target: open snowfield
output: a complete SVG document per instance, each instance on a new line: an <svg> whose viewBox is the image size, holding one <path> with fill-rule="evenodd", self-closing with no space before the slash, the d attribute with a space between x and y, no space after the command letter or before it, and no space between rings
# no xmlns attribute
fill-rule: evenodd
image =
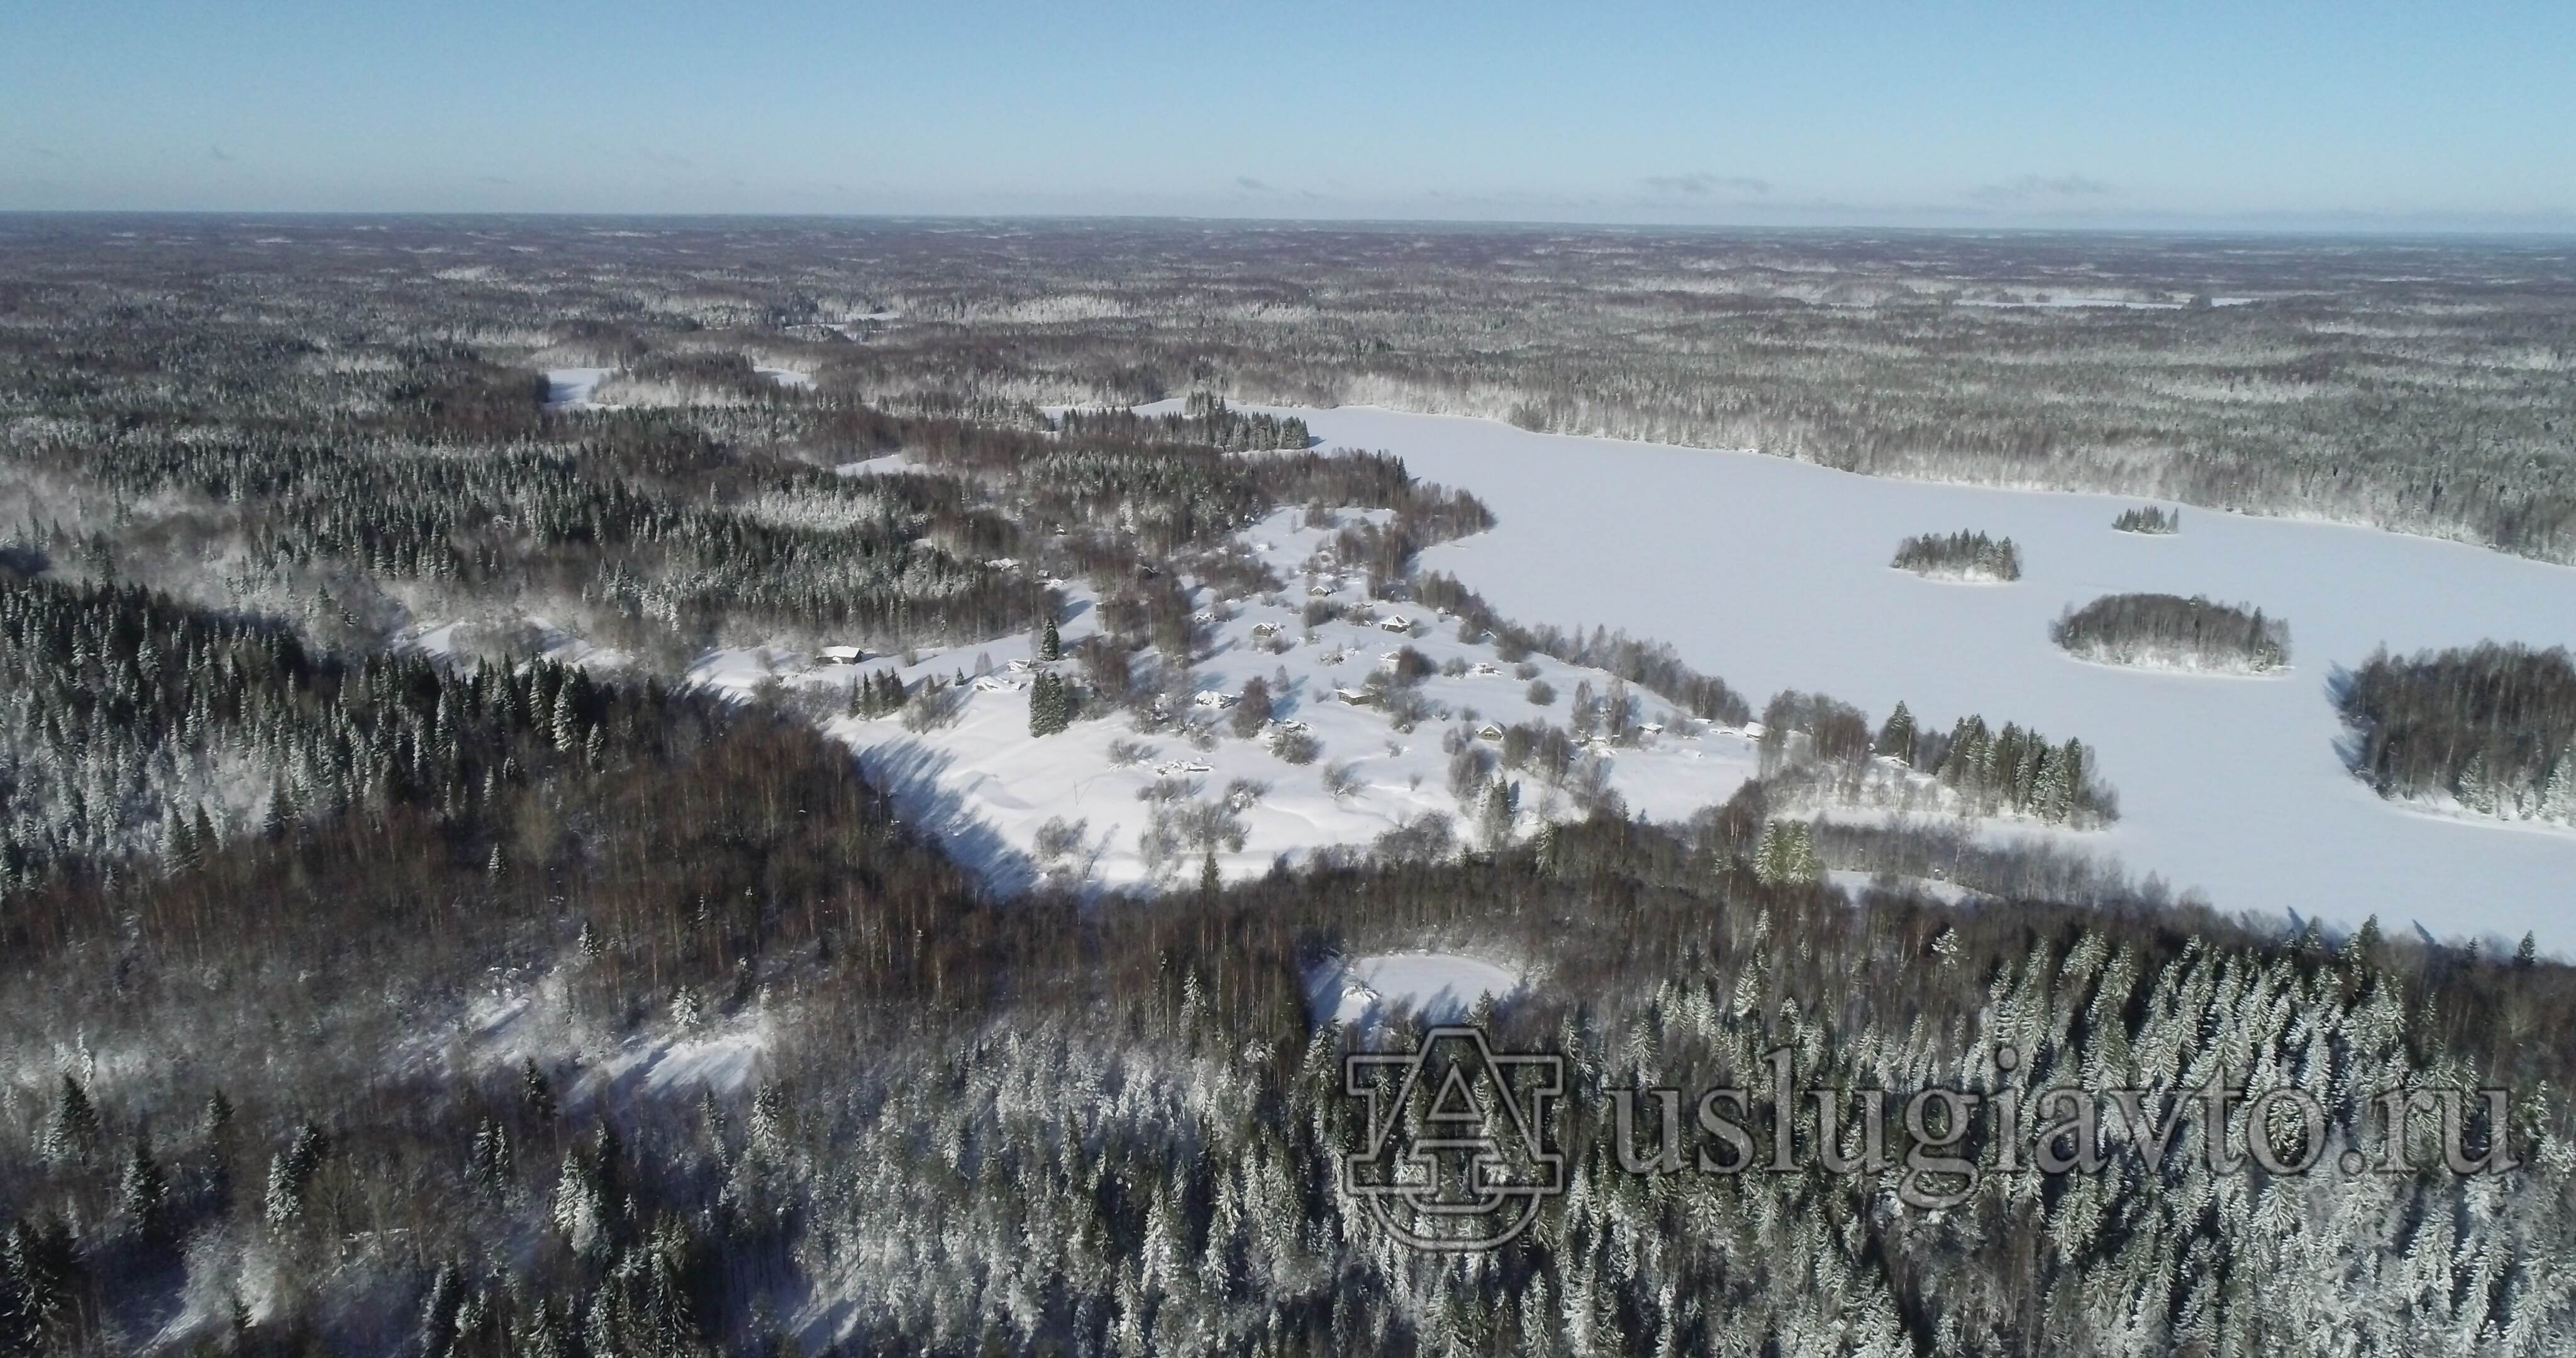
<svg viewBox="0 0 2576 1358"><path fill-rule="evenodd" d="M908 683L965 675L968 693L953 724L914 733L896 716L833 719L826 728L858 750L862 766L896 798L903 813L1003 893L1027 888L1052 868L1069 881L1116 888L1193 881L1202 851L1156 859L1141 844L1156 807L1138 795L1160 784L1184 789L1184 802L1230 804L1245 833L1242 847L1215 853L1221 875L1240 880L1333 845L1365 850L1377 837L1431 812L1451 817L1461 839L1473 835L1476 807L1462 807L1449 788L1443 734L1457 728L1542 721L1564 725L1578 682L1607 693L1608 675L1536 655L1527 662L1556 693L1547 706L1530 702L1527 681L1486 642L1462 642L1457 622L1407 603L1376 603L1369 622L1336 618L1305 629L1299 614L1311 599L1346 606L1366 603L1360 575L1305 569L1334 533L1295 509L1278 511L1238 537L1290 582L1273 600L1239 598L1207 622L1208 652L1193 673L1196 694L1173 729L1141 734L1124 714L1094 715L1044 739L1029 735L1029 636L917 652L914 665L877 655L858 665L828 665L805 653L773 648L719 651L702 659L691 678L712 687L747 693L767 682L819 690L839 704L859 676L891 668ZM1671 820L1724 800L1757 769L1756 743L1742 733L1691 722L1640 692L1641 720L1664 728L1636 746L1591 751L1606 764L1606 782L1634 812ZM1405 645L1458 674L1430 674L1415 689L1437 713L1402 733L1378 707L1345 701ZM1236 736L1224 701L1257 676L1272 684L1276 728L1261 738ZM1523 785L1514 834L1575 814L1566 798L1529 777L1508 774ZM1066 648L1097 630L1094 596L1079 582L1063 587L1071 606L1059 633ZM1307 766L1288 764L1270 743L1290 723L1319 742L1320 754ZM1041 828L1056 820L1083 827L1080 847L1051 860L1037 854ZM1346 767L1350 784L1338 795L1325 787L1326 768ZM1115 752L1122 744L1148 752L1123 764ZM1263 644L1272 635L1292 643L1278 653ZM1210 732L1193 742L1181 724Z"/></svg>
<svg viewBox="0 0 2576 1358"><path fill-rule="evenodd" d="M1974 711L2085 739L2121 796L2123 822L2081 840L2184 887L2203 887L2222 909L2314 915L2348 927L2377 912L2387 928L2511 941L2532 930L2546 949L2576 954L2576 835L2415 811L2380 800L2341 765L2327 678L2384 643L2398 653L2486 640L2576 645L2576 571L2455 544L2369 530L2185 508L2178 536L2116 533L2109 520L2139 499L1966 487L1856 476L1766 456L1524 432L1496 422L1351 408L1278 410L1303 418L1326 445L1394 451L1417 476L1475 491L1500 519L1496 530L1427 551L1422 566L1458 575L1511 618L1605 625L1664 640L1759 703L1781 687L1823 690L1881 716L1902 698L1928 727ZM2047 626L2065 606L2126 590L2245 600L2290 622L2292 669L2261 678L2192 675L2082 664L2051 646ZM2026 577L2012 585L1963 588L1887 568L1888 553L1908 534L1964 529L2011 536L2022 549Z"/></svg>
<svg viewBox="0 0 2576 1358"><path fill-rule="evenodd" d="M572 367L546 370L545 374L548 384L547 405L554 408L571 409L588 407L598 386L616 370L603 367Z"/></svg>

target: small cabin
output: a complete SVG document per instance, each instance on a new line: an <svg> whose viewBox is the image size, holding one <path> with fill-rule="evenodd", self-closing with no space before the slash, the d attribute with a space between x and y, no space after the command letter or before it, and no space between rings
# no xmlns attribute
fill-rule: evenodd
<svg viewBox="0 0 2576 1358"><path fill-rule="evenodd" d="M1203 708L1220 709L1230 708L1236 704L1237 700L1236 696L1212 690L1197 693L1192 700L1196 705Z"/></svg>
<svg viewBox="0 0 2576 1358"><path fill-rule="evenodd" d="M1377 625L1383 630L1394 632L1409 632L1413 624L1409 620L1400 615L1394 615L1379 621Z"/></svg>
<svg viewBox="0 0 2576 1358"><path fill-rule="evenodd" d="M856 665L864 662L866 655L861 648L850 646L831 646L823 648L818 654L820 663L830 665Z"/></svg>

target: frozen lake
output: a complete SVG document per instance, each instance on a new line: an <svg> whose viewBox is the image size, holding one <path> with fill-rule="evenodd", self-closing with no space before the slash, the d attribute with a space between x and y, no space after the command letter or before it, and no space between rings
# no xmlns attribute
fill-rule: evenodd
<svg viewBox="0 0 2576 1358"><path fill-rule="evenodd" d="M1862 477L1764 456L1522 432L1497 422L1352 409L1294 410L1327 445L1394 451L1420 477L1473 489L1501 520L1494 531L1427 551L1423 567L1456 574L1515 619L1605 625L1672 642L1694 665L1726 678L1756 706L1782 687L1825 691L1882 717L1902 698L1928 727L1973 711L2093 744L2125 814L2114 830L2072 838L2210 896L2221 909L2319 916L2348 928L2374 912L2392 933L2417 922L2437 936L2515 940L2532 930L2545 949L2576 956L2576 834L2420 814L2380 800L2339 763L2327 678L2384 643L2395 653L2488 640L2576 646L2576 570L2383 531L2185 509L2179 536L2115 533L2108 522L2137 499L1954 486ZM2156 591L2251 603L2290 621L2293 669L2278 678L2183 676L2088 665L2062 656L2046 629L2064 606L2123 591ZM1885 564L1903 536L1965 529L2011 536L2022 548L2025 578L2009 586L1926 581Z"/></svg>

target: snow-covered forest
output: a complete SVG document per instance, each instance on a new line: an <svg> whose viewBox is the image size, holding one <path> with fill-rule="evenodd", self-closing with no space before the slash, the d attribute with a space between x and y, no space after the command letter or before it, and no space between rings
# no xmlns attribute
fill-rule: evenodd
<svg viewBox="0 0 2576 1358"><path fill-rule="evenodd" d="M2051 627L2051 640L2072 655L2108 663L2164 668L2260 674L2284 668L2290 661L2290 638L2287 620L2266 616L2260 607L2220 604L2200 595L2187 598L2168 594L2128 593L2102 596L2080 607L2070 605Z"/></svg>
<svg viewBox="0 0 2576 1358"><path fill-rule="evenodd" d="M2077 719L2000 650L1959 691L1884 626L1833 636L1937 694L1783 682L1780 656L1679 648L1612 599L1524 616L1462 564L1527 508L1333 428L1323 404L1364 402L1775 454L1859 471L2120 493L2379 524L2561 561L2576 556L2565 251L2542 243L2408 247L2124 239L931 223L172 218L0 220L0 1351L45 1354L645 1355L2295 1352L2552 1353L2575 1328L2575 972L2547 950L2209 899L2100 851L2132 822L2118 788L2157 752ZM1460 1005L1505 1049L1561 1052L1570 1088L1552 1132L1572 1177L1526 1240L1487 1258L1413 1253L1336 1184L1364 1133L1339 1058L1418 1028L1399 986L1348 1012L1315 982L1391 957L1512 983ZM2107 1129L2096 1169L1992 1174L1933 1211L1897 1191L1927 1129L1886 1126L1898 1163L1855 1173L1640 1176L1616 1095L1659 1085L1759 1084L1780 1049L1803 1084L2035 1101L2051 1085L2141 1086L2174 1138L2163 1152ZM2364 663L2310 702L2380 793L2545 822L2576 769L2576 680L2562 651L2501 646ZM2005 518L1878 520L1849 559L1912 615L2015 607L2074 552ZM1751 576L1673 565L1625 581L1671 625L1780 607ZM2220 634L2284 661L2286 632L2180 597L2107 619L2121 645ZM2374 1121L2387 1088L2460 1095L2455 1166ZM2324 1120L2307 1133L2184 1096L2207 1084L2313 1094ZM2023 583L1979 591L1890 576L1886 543L1943 521L1995 529L1909 541L1897 566ZM1833 1156L1856 1130L1795 1101L1747 1108ZM2302 1143L2314 1174L2210 1168L2201 1149ZM1675 497L1678 477L1613 486L1633 507ZM2000 306L2074 290L2134 306Z"/></svg>
<svg viewBox="0 0 2576 1358"><path fill-rule="evenodd" d="M2429 801L2482 816L2576 826L2576 668L2564 649L2490 644L2406 657L2377 652L2357 668L2335 677L2338 706L2353 735L2350 758L2354 771L2384 797Z"/></svg>
<svg viewBox="0 0 2576 1358"><path fill-rule="evenodd" d="M1955 533L1914 535L1902 540L1890 564L1893 568L1907 570L1931 578L1973 581L2011 582L2021 577L2020 551L2009 537L1997 540L1980 531L1963 530Z"/></svg>

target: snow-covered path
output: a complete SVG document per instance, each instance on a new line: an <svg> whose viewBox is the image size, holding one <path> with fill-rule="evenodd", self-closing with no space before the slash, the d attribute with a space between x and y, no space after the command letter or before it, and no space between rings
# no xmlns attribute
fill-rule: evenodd
<svg viewBox="0 0 2576 1358"><path fill-rule="evenodd" d="M2576 645L2576 571L2458 545L2370 530L2185 509L2177 537L2115 533L2108 521L2136 499L1963 487L1857 476L1759 455L1528 433L1497 422L1349 408L1295 411L1327 445L1392 450L1420 477L1473 489L1499 516L1496 530L1426 552L1424 567L1456 573L1510 616L1534 622L1603 624L1670 641L1695 665L1725 677L1756 703L1782 687L1823 690L1882 715L1900 698L1931 723L1977 711L2094 743L2127 819L2096 843L2182 887L2204 887L2222 909L2313 914L2349 926L2375 911L2392 931L2418 920L2435 935L2538 936L2545 948L2576 955L2576 834L2418 814L2381 801L2342 769L2326 685L2333 666L2358 664L2381 642L2400 652L2486 640ZM2045 629L2065 605L2131 589L2250 601L2291 622L2294 669L2263 679L2168 675L2080 664L2055 651ZM1925 580L1886 566L1902 536L1966 527L2016 539L2028 573L2018 585L1974 588Z"/></svg>

